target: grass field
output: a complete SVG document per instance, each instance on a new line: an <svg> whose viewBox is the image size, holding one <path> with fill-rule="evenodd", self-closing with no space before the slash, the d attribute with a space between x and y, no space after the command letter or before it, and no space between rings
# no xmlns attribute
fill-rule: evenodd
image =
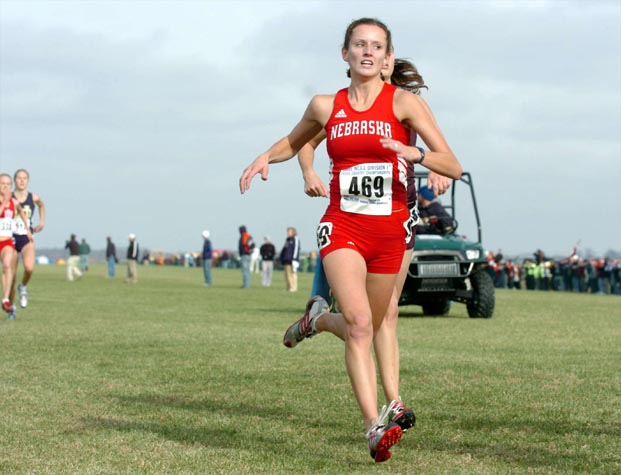
<svg viewBox="0 0 621 475"><path fill-rule="evenodd" d="M399 325L402 365L402 398L417 411L418 423L394 449L391 461L375 465L366 450L363 425L344 369L342 343L331 335L320 335L289 350L280 343L285 327L300 316L311 286L311 274L301 274L298 294L285 293L283 273L276 273L273 288L262 288L256 275L251 289L242 290L240 270L214 270L215 287L203 288L200 269L141 267L137 286L124 285L121 277L106 280L104 266L94 266L80 282L66 283L62 266L40 266L30 286L30 304L14 321L0 320L0 474L303 474L307 473L514 474L621 473L621 301L618 297L500 290L493 320L469 320L464 305L454 305L449 317L423 318L419 307L404 307Z"/></svg>

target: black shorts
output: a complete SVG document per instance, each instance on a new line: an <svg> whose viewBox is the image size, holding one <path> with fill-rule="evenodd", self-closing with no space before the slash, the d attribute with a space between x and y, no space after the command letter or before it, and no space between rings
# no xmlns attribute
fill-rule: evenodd
<svg viewBox="0 0 621 475"><path fill-rule="evenodd" d="M14 234L13 237L15 243L15 247L18 253L21 252L25 245L29 243L29 239L27 235L18 235Z"/></svg>

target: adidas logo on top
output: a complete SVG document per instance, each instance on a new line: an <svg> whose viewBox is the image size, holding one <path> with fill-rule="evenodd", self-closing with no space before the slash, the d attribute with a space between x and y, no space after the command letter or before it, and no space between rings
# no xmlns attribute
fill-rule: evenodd
<svg viewBox="0 0 621 475"><path fill-rule="evenodd" d="M346 118L347 116L344 110L342 109L341 108L334 116L334 118Z"/></svg>

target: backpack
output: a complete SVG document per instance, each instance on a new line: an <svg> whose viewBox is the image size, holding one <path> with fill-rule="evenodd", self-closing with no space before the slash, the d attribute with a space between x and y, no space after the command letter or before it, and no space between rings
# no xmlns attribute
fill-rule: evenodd
<svg viewBox="0 0 621 475"><path fill-rule="evenodd" d="M255 246L255 244L250 234L249 233L245 233L242 237L242 245L244 249L244 251L248 254L250 254L252 250Z"/></svg>

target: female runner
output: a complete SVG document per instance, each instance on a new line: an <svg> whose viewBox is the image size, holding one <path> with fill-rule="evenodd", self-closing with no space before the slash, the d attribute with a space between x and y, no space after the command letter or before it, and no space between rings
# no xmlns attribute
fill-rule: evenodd
<svg viewBox="0 0 621 475"><path fill-rule="evenodd" d="M16 251L13 236L14 221L18 215L24 224L29 222L23 210L17 201L12 197L11 192L12 180L10 175L6 174L0 174L0 260L2 263L2 308L8 315L9 319L15 319L15 307L12 303L10 296L13 282L13 267ZM26 235L28 240L32 242L32 234L28 228Z"/></svg>
<svg viewBox="0 0 621 475"><path fill-rule="evenodd" d="M35 245L33 240L28 239L27 231L34 233L42 231L45 225L45 207L43 202L39 195L32 193L28 191L29 177L28 171L24 169L20 169L15 172L14 176L15 188L13 192L13 196L18 202L24 211L25 215L28 220L26 224L20 219L16 219L15 225L14 236L16 252L14 256L13 275L13 283L11 293L11 300L13 300L15 289L15 283L17 279L17 271L19 254L21 254L24 271L21 281L17 288L18 290L20 307L25 308L28 304L28 295L27 286L33 274L35 265ZM32 225L35 207L39 208L39 223L34 228Z"/></svg>
<svg viewBox="0 0 621 475"><path fill-rule="evenodd" d="M317 230L318 244L328 280L341 309L345 323L345 362L349 378L367 430L366 435L369 452L377 463L391 457L390 448L401 439L402 430L397 423L386 421L385 414L378 415L376 371L371 351L374 335L379 330L389 305L405 249L406 223L409 218L405 187L407 162L421 163L437 173L454 178L461 177L461 167L428 109L416 95L385 83L381 77L382 68L391 55L392 45L390 30L376 19L364 18L352 22L347 29L341 55L349 65L351 80L349 86L336 94L315 96L309 104L302 118L291 132L254 160L243 172L239 184L241 193L248 191L252 178L258 174L267 180L269 165L289 159L325 127L327 137L327 145L332 164L332 178L330 186L330 202ZM295 324L306 337L325 328L315 327L315 319L327 310L327 302L314 296L308 304L305 316ZM416 131L430 150L409 146L409 129Z"/></svg>

